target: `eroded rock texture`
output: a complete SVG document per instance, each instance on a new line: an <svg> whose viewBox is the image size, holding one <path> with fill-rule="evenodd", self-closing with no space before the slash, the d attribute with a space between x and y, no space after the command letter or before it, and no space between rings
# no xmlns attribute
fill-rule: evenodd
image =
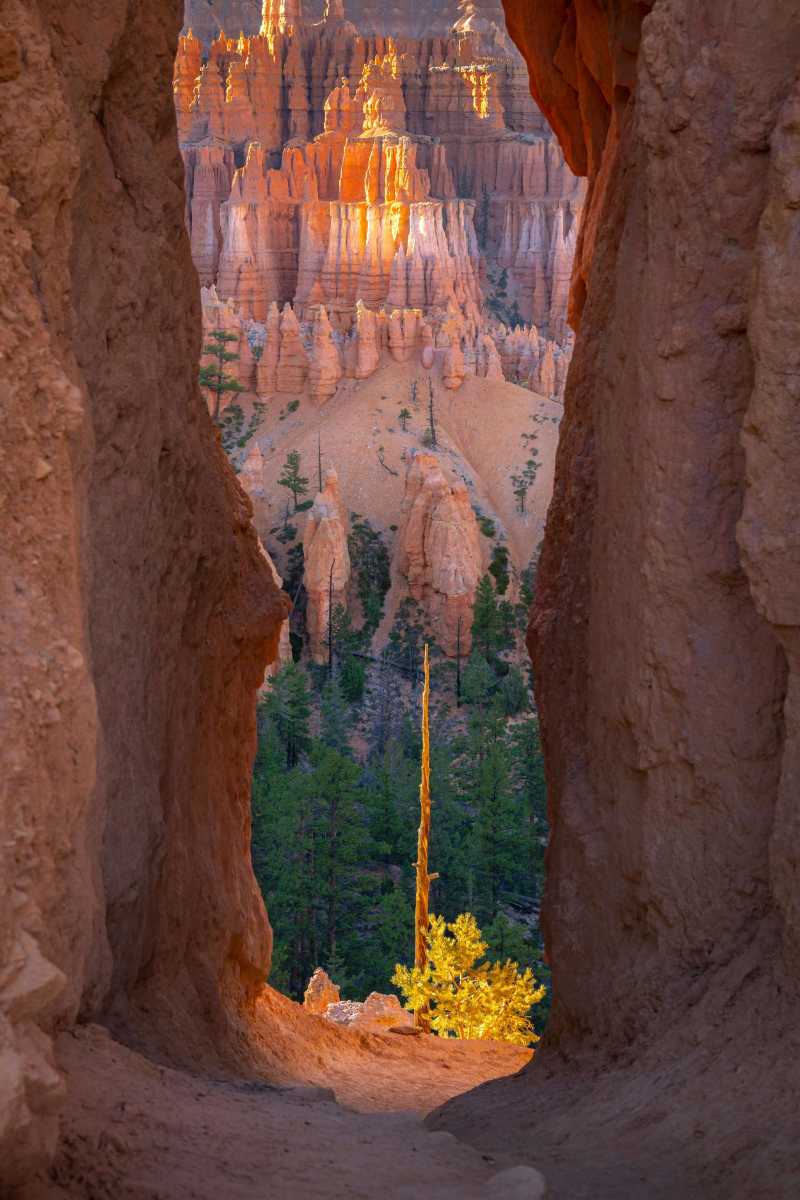
<svg viewBox="0 0 800 1200"><path fill-rule="evenodd" d="M173 53L181 18L179 3L4 2L0 7L0 292L0 388L6 406L1 470L4 501L3 579L3 791L0 819L0 1191L26 1177L52 1147L60 1086L48 1039L53 1025L105 1013L121 1028L133 1028L146 1006L148 1039L166 1046L181 1025L171 1051L219 1062L232 1057L237 1014L269 967L270 932L248 858L249 773L254 741L254 694L276 641L283 606L250 524L250 508L215 439L195 382L201 318L188 242L170 86Z"/></svg>
<svg viewBox="0 0 800 1200"><path fill-rule="evenodd" d="M328 643L330 620L338 605L346 605L351 566L347 540L348 522L341 498L336 470L330 469L327 473L323 490L316 495L303 532L304 566L303 580L307 595L307 610L306 617L310 655L315 662L326 662L329 654Z"/></svg>
<svg viewBox="0 0 800 1200"><path fill-rule="evenodd" d="M449 485L434 454L412 452L406 473L403 509L405 518L400 535L398 562L400 572L407 579L410 597L424 606L437 645L448 655L469 655L472 643L472 612L477 584L483 570L483 559L477 522L467 489L461 482Z"/></svg>
<svg viewBox="0 0 800 1200"><path fill-rule="evenodd" d="M570 346L566 324L567 298L583 192L527 91L524 65L497 24L496 5L477 17L473 6L453 7L447 37L400 35L408 23L381 5L388 32L372 32L372 18L339 4L315 21L299 6L265 2L260 36L229 37L223 29L206 48L189 29L180 42L174 77L175 102L186 171L192 250L202 283L233 305L240 318L266 326L272 305L292 304L311 363L311 388L320 403L330 397L342 372L343 338L360 336L359 303L386 323L391 350L422 356L422 318L428 325L451 388L459 386L464 373L479 373L487 354L494 368L534 388L563 388ZM500 343L519 335L526 345L499 357L494 353ZM329 319L334 341L319 331ZM359 352L359 371L369 357Z"/></svg>
<svg viewBox="0 0 800 1200"><path fill-rule="evenodd" d="M566 1164L594 1145L599 1176L622 1144L640 1174L615 1191L596 1180L591 1195L638 1194L634 1179L648 1179L647 1195L789 1196L798 1177L798 1125L784 1098L797 1090L798 959L796 630L797 554L796 358L799 339L795 250L799 235L796 66L800 52L800 4L776 0L755 7L737 0L663 0L654 4L508 3L509 28L529 62L533 92L557 132L573 169L589 172L590 188L572 304L580 326L566 391L565 419L530 636L546 751L552 825L544 922L555 982L553 1021L532 1073L476 1102L473 1134L493 1107L496 1139L527 1122L545 1168L557 1142L556 1195L576 1195L580 1172ZM618 1073L575 1098L580 1062L595 1070L615 1064ZM601 1149L611 1125L618 1149Z"/></svg>

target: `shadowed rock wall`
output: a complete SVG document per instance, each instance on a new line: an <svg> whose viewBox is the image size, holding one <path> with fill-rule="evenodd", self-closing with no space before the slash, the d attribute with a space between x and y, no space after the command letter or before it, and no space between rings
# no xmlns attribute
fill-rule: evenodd
<svg viewBox="0 0 800 1200"><path fill-rule="evenodd" d="M557 470L530 631L546 755L552 825L543 920L555 984L552 1024L536 1064L520 1079L456 1104L446 1119L484 1141L487 1105L495 1112L497 1138L510 1122L546 1168L560 1135L560 1158L586 1156L586 1142L603 1122L616 1151L629 1135L631 1162L650 1154L647 1195L661 1195L652 1146L672 1147L670 1194L788 1196L800 1163L786 1148L799 1129L783 1098L796 1087L800 886L798 878L796 646L798 618L797 283L793 260L800 228L797 194L800 14L797 0L769 0L756 8L741 0L661 0L654 4L506 0L509 29L529 63L533 94L555 129L573 169L590 174L590 189L573 284L572 315L580 330L568 378ZM613 1068L640 1074L639 1092L620 1077L602 1102L591 1073ZM556 1195L584 1195L562 1164L551 1167ZM630 1113L644 1111L641 1137L634 1139ZM592 1196L640 1194L601 1187Z"/></svg>
<svg viewBox="0 0 800 1200"><path fill-rule="evenodd" d="M146 1007L150 1040L166 1043L179 1022L186 1056L231 1058L238 1013L268 969L271 933L249 865L249 774L254 742L254 696L277 637L283 604L250 525L250 506L228 467L196 388L200 325L198 289L183 221L184 200L171 91L173 57L182 14L179 0L3 1L0 5L0 392L4 402L2 587L3 755L0 829L0 1185L22 1177L53 1145L61 1087L47 1036L54 1026L99 1013L130 1029Z"/></svg>

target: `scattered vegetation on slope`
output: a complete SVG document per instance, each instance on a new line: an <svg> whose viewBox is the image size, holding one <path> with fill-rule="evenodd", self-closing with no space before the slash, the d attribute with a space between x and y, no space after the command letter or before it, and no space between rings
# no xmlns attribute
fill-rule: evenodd
<svg viewBox="0 0 800 1200"><path fill-rule="evenodd" d="M336 650L333 675L290 663L276 675L258 709L258 749L253 786L253 859L276 935L272 983L299 1000L314 968L321 964L353 997L387 989L397 963L413 955L413 897L419 786L418 667L411 661L424 633L419 610L410 601L400 608L387 651L371 660L363 631L354 631L348 614L340 608L333 619ZM455 706L455 664L432 649L432 800L431 869L440 875L432 887L431 905L449 923L468 910L484 930L490 961L513 960L546 980L540 954L538 915L546 831L544 778L537 722L527 682L515 660L520 613L498 594L489 574L481 582L475 604L475 646L463 669L461 709ZM373 557L359 584L362 606L376 624L388 584L388 555L369 523L355 516L356 564ZM537 1001L534 1024L542 1030L548 1004Z"/></svg>

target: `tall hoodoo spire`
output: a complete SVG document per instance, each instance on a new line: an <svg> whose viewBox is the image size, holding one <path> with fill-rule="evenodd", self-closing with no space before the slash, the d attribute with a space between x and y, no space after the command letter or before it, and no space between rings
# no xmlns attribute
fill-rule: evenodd
<svg viewBox="0 0 800 1200"><path fill-rule="evenodd" d="M302 4L302 0L263 0L261 35L274 35L275 33L290 34L302 27L304 19Z"/></svg>

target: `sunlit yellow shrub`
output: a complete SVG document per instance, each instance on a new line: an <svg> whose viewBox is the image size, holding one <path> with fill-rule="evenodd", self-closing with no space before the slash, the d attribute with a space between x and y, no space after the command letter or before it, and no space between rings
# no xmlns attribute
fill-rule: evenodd
<svg viewBox="0 0 800 1200"><path fill-rule="evenodd" d="M496 1039L527 1046L539 1040L528 1017L531 1007L544 998L546 989L538 984L530 968L520 971L518 964L509 960L503 963L479 962L487 948L473 914L463 913L450 923L439 917L431 915L428 936L428 963L421 969L397 965L392 981L402 992L408 1008L416 1010L429 1004L431 1026L439 1036L475 1039Z"/></svg>

